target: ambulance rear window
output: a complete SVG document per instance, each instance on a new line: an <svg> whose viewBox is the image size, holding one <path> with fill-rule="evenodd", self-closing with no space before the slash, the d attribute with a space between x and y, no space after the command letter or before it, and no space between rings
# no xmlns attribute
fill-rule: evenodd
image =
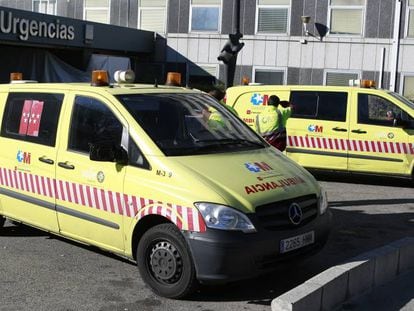
<svg viewBox="0 0 414 311"><path fill-rule="evenodd" d="M55 145L57 126L59 116L63 99L63 94L33 93L10 93L8 96L2 124L1 133L2 136L25 141L51 146Z"/></svg>

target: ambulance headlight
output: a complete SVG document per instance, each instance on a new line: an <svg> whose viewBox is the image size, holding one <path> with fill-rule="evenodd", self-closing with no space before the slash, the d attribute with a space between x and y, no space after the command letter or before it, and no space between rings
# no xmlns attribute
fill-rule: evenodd
<svg viewBox="0 0 414 311"><path fill-rule="evenodd" d="M209 203L195 203L195 205L203 217L207 227L214 229L234 231L241 231L246 233L257 232L254 226L246 215L232 208L226 206Z"/></svg>
<svg viewBox="0 0 414 311"><path fill-rule="evenodd" d="M326 211L328 207L328 204L327 193L322 187L321 189L321 193L319 199L319 211L320 215L323 215Z"/></svg>

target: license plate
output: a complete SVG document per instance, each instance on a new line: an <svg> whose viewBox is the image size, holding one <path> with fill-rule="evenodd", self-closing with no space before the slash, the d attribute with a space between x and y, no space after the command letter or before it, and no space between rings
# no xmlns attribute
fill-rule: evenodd
<svg viewBox="0 0 414 311"><path fill-rule="evenodd" d="M285 253L311 244L314 243L314 231L311 231L300 235L285 239L280 241L280 253Z"/></svg>

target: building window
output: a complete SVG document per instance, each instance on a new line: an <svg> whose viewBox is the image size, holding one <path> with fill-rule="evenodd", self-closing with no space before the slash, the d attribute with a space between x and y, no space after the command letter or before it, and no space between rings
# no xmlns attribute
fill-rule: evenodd
<svg viewBox="0 0 414 311"><path fill-rule="evenodd" d="M93 21L91 22L107 23L107 25L110 21L110 0L85 0L84 3L84 20Z"/></svg>
<svg viewBox="0 0 414 311"><path fill-rule="evenodd" d="M405 76L404 78L403 91L403 95L412 101L414 101L414 76Z"/></svg>
<svg viewBox="0 0 414 311"><path fill-rule="evenodd" d="M139 29L147 30L152 31L159 33L166 33L166 29L167 13L166 15L167 0L140 0L138 12L138 21Z"/></svg>
<svg viewBox="0 0 414 311"><path fill-rule="evenodd" d="M217 80L217 65L200 65L190 64L188 70L189 73L188 78L188 85L192 87L203 89L211 89L212 86L216 84Z"/></svg>
<svg viewBox="0 0 414 311"><path fill-rule="evenodd" d="M354 80L359 79L359 73L352 73L346 72L348 73L340 72L325 72L325 85L332 86L349 86L349 80Z"/></svg>
<svg viewBox="0 0 414 311"><path fill-rule="evenodd" d="M190 18L191 20L190 27L190 31L195 32L219 32L220 28L221 14L221 0L191 0Z"/></svg>
<svg viewBox="0 0 414 311"><path fill-rule="evenodd" d="M286 34L288 30L290 12L290 0L257 0L256 13L256 33L265 33Z"/></svg>
<svg viewBox="0 0 414 311"><path fill-rule="evenodd" d="M330 34L347 35L362 35L363 33L364 18L365 12L365 0L330 0Z"/></svg>
<svg viewBox="0 0 414 311"><path fill-rule="evenodd" d="M263 68L265 69L259 69L255 68L254 71L253 78L254 76L254 83L268 84L277 85L282 85L284 84L285 72L282 70L269 69Z"/></svg>
<svg viewBox="0 0 414 311"><path fill-rule="evenodd" d="M36 12L46 14L56 15L56 0L33 0L33 12Z"/></svg>
<svg viewBox="0 0 414 311"><path fill-rule="evenodd" d="M413 38L414 36L414 0L408 0L408 10L407 8L408 14L408 24L407 37L409 37Z"/></svg>

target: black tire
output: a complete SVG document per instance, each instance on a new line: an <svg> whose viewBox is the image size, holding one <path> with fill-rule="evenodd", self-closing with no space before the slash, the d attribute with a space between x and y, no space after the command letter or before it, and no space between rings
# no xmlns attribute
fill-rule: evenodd
<svg viewBox="0 0 414 311"><path fill-rule="evenodd" d="M0 230L2 228L5 222L5 218L2 216L0 216Z"/></svg>
<svg viewBox="0 0 414 311"><path fill-rule="evenodd" d="M169 298L182 298L192 293L196 288L198 284L196 277L195 267L187 244L181 232L172 224L160 224L149 229L142 237L138 244L137 251L137 263L141 276L145 282L157 295Z"/></svg>

